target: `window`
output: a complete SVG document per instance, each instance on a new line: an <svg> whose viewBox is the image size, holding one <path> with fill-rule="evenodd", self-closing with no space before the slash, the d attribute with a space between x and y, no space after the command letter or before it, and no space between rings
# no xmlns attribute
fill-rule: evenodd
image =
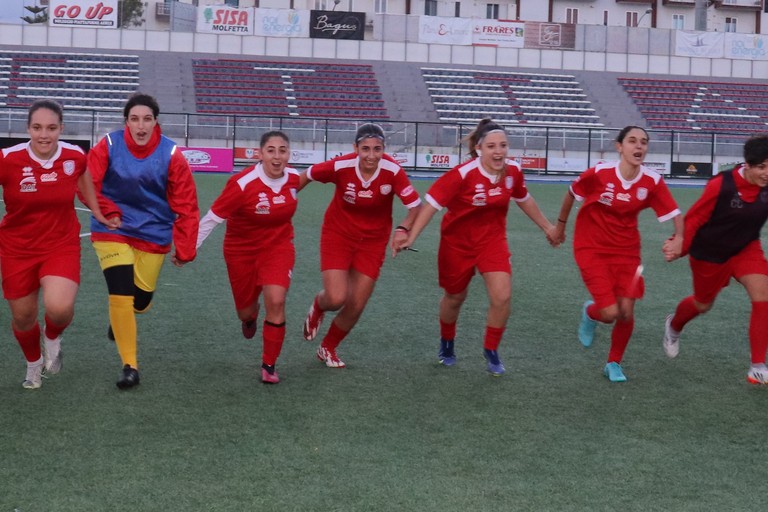
<svg viewBox="0 0 768 512"><path fill-rule="evenodd" d="M487 9L486 10L486 18L489 19L498 19L499 17L499 4L486 4Z"/></svg>
<svg viewBox="0 0 768 512"><path fill-rule="evenodd" d="M461 6L461 2L457 1L455 3L455 17L460 17Z"/></svg>
<svg viewBox="0 0 768 512"><path fill-rule="evenodd" d="M225 0L225 5L236 8L239 7L239 0Z"/></svg>
<svg viewBox="0 0 768 512"><path fill-rule="evenodd" d="M565 23L568 24L578 24L578 9L576 8L567 8L566 11L566 19Z"/></svg>
<svg viewBox="0 0 768 512"><path fill-rule="evenodd" d="M317 10L326 10L326 4L325 0L314 0L314 9Z"/></svg>
<svg viewBox="0 0 768 512"><path fill-rule="evenodd" d="M604 12L603 10L603 24L604 26L608 26L609 18L609 11L605 10Z"/></svg>
<svg viewBox="0 0 768 512"><path fill-rule="evenodd" d="M425 13L423 14L430 16L437 16L437 0L425 0Z"/></svg>
<svg viewBox="0 0 768 512"><path fill-rule="evenodd" d="M375 0L375 4L374 11L376 13L387 13L387 0Z"/></svg>
<svg viewBox="0 0 768 512"><path fill-rule="evenodd" d="M680 14L674 14L672 17L672 27L670 28L680 30L684 29L684 15Z"/></svg>
<svg viewBox="0 0 768 512"><path fill-rule="evenodd" d="M629 11L627 12L626 13L626 26L631 27L637 27L638 25L638 12Z"/></svg>
<svg viewBox="0 0 768 512"><path fill-rule="evenodd" d="M725 20L725 32L737 32L737 20L736 18L726 17Z"/></svg>

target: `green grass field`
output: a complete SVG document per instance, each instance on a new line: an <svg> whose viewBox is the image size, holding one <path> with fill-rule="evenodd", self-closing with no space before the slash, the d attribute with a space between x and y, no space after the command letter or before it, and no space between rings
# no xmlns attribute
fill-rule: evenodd
<svg viewBox="0 0 768 512"><path fill-rule="evenodd" d="M206 241L196 261L180 270L166 263L151 312L138 319L142 385L124 393L114 386L121 365L115 347L107 339L107 292L90 245L84 240L82 282L74 324L64 333L65 368L35 392L21 389L25 362L11 334L8 308L0 309L4 339L0 350L0 512L75 511L549 511L731 511L759 509L763 501L767 389L751 387L744 380L749 361L747 330L749 302L740 285L725 289L712 312L687 326L679 358L668 361L661 348L664 317L691 288L687 262L664 263L659 247L672 230L671 224L659 225L648 210L641 216L647 296L636 307L636 329L623 363L629 382L611 385L600 372L608 350L609 329L602 326L591 349L583 349L575 336L582 303L587 297L568 247L550 249L542 233L513 205L509 221L513 266L513 310L500 351L509 373L498 379L485 373L482 349L486 296L480 279L476 278L458 324L458 366L449 369L437 365L437 218L417 243L419 251L388 259L368 309L338 352L349 366L344 370L327 369L313 357L317 344L304 342L300 329L309 304L320 285L317 249L322 214L332 193L331 186L311 185L302 192L295 222L298 259L288 300L288 336L278 366L283 381L275 387L260 384L260 334L252 341L243 340L234 311L221 251L223 225ZM549 218L556 216L566 184L532 183L528 186ZM223 186L226 175L197 175L201 208L204 213ZM699 196L701 189L676 188L672 191L684 209ZM423 192L430 183L421 180L416 186Z"/></svg>

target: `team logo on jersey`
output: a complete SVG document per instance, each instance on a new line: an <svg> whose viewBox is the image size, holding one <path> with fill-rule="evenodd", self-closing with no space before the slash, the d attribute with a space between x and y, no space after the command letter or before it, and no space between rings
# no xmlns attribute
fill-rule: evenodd
<svg viewBox="0 0 768 512"><path fill-rule="evenodd" d="M63 170L66 175L69 176L73 175L75 171L75 162L71 160L68 160L63 162Z"/></svg>
<svg viewBox="0 0 768 512"><path fill-rule="evenodd" d="M284 195L280 195L278 196L274 196L272 200L273 204L284 204L286 200L286 199Z"/></svg>
<svg viewBox="0 0 768 512"><path fill-rule="evenodd" d="M56 182L58 174L54 171L50 173L45 173L40 175L41 182Z"/></svg>
<svg viewBox="0 0 768 512"><path fill-rule="evenodd" d="M632 196L628 193L619 193L615 196L617 201L630 202Z"/></svg>
<svg viewBox="0 0 768 512"><path fill-rule="evenodd" d="M513 177L511 176L506 176L505 181L505 185L506 189L512 189L513 185Z"/></svg>
<svg viewBox="0 0 768 512"><path fill-rule="evenodd" d="M738 193L736 193L731 200L730 205L730 207L736 209L740 209L744 207L744 204L741 198Z"/></svg>
<svg viewBox="0 0 768 512"><path fill-rule="evenodd" d="M27 176L32 176L34 175L33 170L31 167L24 167L22 170L22 175L26 177Z"/></svg>
<svg viewBox="0 0 768 512"><path fill-rule="evenodd" d="M502 190L501 187L496 187L494 188L489 190L488 192L488 196L492 197L501 195L502 194Z"/></svg>
<svg viewBox="0 0 768 512"><path fill-rule="evenodd" d="M258 201L255 207L255 214L270 214L270 204L269 199L266 193L262 192L258 196Z"/></svg>
<svg viewBox="0 0 768 512"><path fill-rule="evenodd" d="M392 190L392 186L389 184L385 184L380 186L380 192L382 195L386 195L390 194Z"/></svg>
<svg viewBox="0 0 768 512"><path fill-rule="evenodd" d="M20 182L20 192L36 192L36 181L33 175L28 177L24 177Z"/></svg>
<svg viewBox="0 0 768 512"><path fill-rule="evenodd" d="M600 194L598 202L607 206L611 206L614 198L614 188L615 188L613 183L606 183L606 190Z"/></svg>
<svg viewBox="0 0 768 512"><path fill-rule="evenodd" d="M648 189L644 187L639 187L637 190L637 197L640 201L645 200L648 196Z"/></svg>
<svg viewBox="0 0 768 512"><path fill-rule="evenodd" d="M356 200L356 192L354 183L348 183L345 191L343 195L343 200L351 204L355 204Z"/></svg>
<svg viewBox="0 0 768 512"><path fill-rule="evenodd" d="M373 198L373 191L369 190L361 190L357 195L362 198Z"/></svg>
<svg viewBox="0 0 768 512"><path fill-rule="evenodd" d="M487 203L487 198L483 184L477 184L475 187L475 193L472 198L472 206L485 206Z"/></svg>

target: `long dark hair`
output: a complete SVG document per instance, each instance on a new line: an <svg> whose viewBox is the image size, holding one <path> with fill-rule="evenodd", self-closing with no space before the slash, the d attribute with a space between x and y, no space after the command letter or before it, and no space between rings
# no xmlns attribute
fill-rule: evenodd
<svg viewBox="0 0 768 512"><path fill-rule="evenodd" d="M490 132L499 130L505 132L504 128L489 118L483 118L478 124L474 130L467 135L465 139L468 143L468 147L469 153L473 158L477 158L478 155L475 147L480 144L483 138Z"/></svg>

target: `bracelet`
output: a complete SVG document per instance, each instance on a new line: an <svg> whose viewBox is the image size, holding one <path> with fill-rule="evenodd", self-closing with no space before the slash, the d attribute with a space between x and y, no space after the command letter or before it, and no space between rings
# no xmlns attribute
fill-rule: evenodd
<svg viewBox="0 0 768 512"><path fill-rule="evenodd" d="M559 218L558 217L557 221L564 224L568 224L567 223L566 221Z"/></svg>
<svg viewBox="0 0 768 512"><path fill-rule="evenodd" d="M398 230L403 231L407 233L411 232L409 231L411 230L401 225L399 225L395 228L396 232Z"/></svg>

